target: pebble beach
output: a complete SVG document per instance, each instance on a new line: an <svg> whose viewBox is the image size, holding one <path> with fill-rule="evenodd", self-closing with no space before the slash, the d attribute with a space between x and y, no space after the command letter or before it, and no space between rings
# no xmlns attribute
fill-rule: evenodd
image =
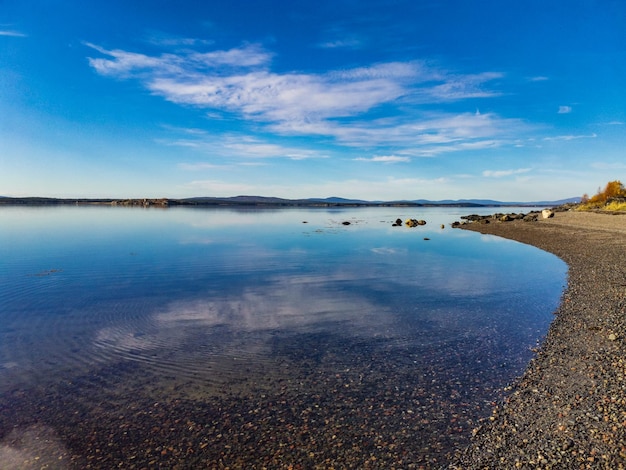
<svg viewBox="0 0 626 470"><path fill-rule="evenodd" d="M460 228L502 237L532 245L556 255L568 264L568 284L547 335L525 372L509 389L503 402L494 407L493 414L473 430L471 444L467 449L459 451L455 462L449 466L454 469L626 469L626 214L565 211L556 211L554 217L533 222L518 220L508 222L474 223L464 224Z"/></svg>

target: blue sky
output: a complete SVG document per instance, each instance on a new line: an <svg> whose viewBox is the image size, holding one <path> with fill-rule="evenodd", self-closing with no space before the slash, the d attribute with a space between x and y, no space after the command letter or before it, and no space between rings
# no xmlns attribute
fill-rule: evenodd
<svg viewBox="0 0 626 470"><path fill-rule="evenodd" d="M436 1L425 0L209 1L66 1L0 0L0 196L102 197L169 197L259 195L290 198L335 196L373 200L487 198L502 200L552 200L595 192L608 181L626 178L626 3L620 0Z"/></svg>

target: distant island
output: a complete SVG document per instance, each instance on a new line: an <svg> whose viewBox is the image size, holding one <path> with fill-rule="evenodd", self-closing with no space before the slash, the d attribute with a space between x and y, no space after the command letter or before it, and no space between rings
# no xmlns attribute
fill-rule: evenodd
<svg viewBox="0 0 626 470"><path fill-rule="evenodd" d="M473 199L432 201L423 199L415 200L383 201L371 201L334 197L324 198L290 199L256 196L242 196L231 197L198 197L178 199L160 198L132 198L128 199L98 198L59 198L37 197L0 197L0 205L11 206L85 205L103 205L129 207L158 207L191 206L206 207L229 206L282 207L400 207L492 207L525 206L531 207L542 206L557 206L569 203L578 203L581 199L575 197L556 201L508 202Z"/></svg>

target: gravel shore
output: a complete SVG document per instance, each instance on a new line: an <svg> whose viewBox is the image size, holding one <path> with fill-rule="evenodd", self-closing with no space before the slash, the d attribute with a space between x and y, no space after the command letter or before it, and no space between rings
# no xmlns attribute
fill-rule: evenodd
<svg viewBox="0 0 626 470"><path fill-rule="evenodd" d="M568 285L545 340L523 375L513 385L504 402L495 408L492 416L475 429L470 447L460 453L451 469L626 469L626 215L617 215L570 211L556 213L554 218L531 222L517 221L466 224L460 228L511 239L535 246L558 256L568 264Z"/></svg>

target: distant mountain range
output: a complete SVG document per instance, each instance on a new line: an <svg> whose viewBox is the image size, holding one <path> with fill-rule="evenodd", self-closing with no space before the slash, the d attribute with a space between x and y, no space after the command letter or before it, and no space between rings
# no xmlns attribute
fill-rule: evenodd
<svg viewBox="0 0 626 470"><path fill-rule="evenodd" d="M510 201L506 202L487 199L433 200L420 199L414 200L382 201L373 201L335 197L323 198L289 199L270 197L241 195L233 197L199 197L179 199L170 199L166 198L154 199L147 198L139 199L101 199L79 198L58 198L24 197L16 198L0 196L0 205L104 205L127 206L273 206L281 207L296 206L326 207L335 206L408 206L425 207L432 206L471 207L543 206L552 207L570 203L579 203L581 198L577 197L553 201Z"/></svg>
<svg viewBox="0 0 626 470"><path fill-rule="evenodd" d="M431 201L423 199L412 201L418 203L442 205L466 204L464 203L475 204L483 206L557 206L572 203L579 203L581 199L579 196L570 198L553 201L533 201L529 202L519 201L511 201L507 202L485 199L472 199L450 200Z"/></svg>

